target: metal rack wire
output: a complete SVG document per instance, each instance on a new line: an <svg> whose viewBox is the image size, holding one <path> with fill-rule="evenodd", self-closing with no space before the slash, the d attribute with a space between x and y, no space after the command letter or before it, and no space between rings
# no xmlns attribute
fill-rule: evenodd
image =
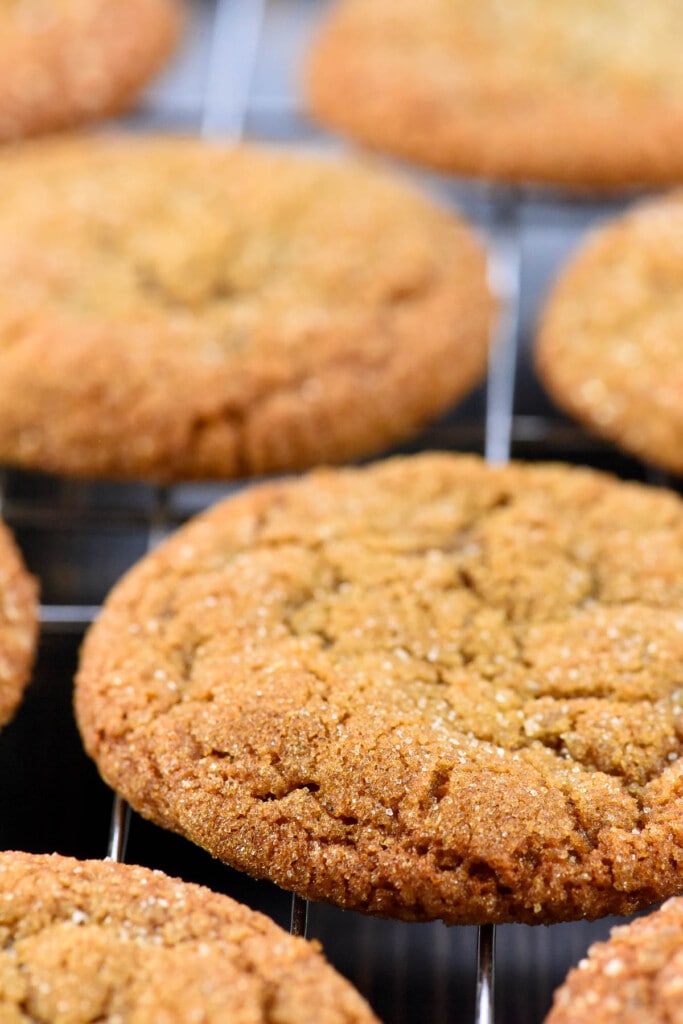
<svg viewBox="0 0 683 1024"><path fill-rule="evenodd" d="M481 451L493 463L505 462L512 454L528 458L551 457L609 467L623 474L664 484L665 479L586 436L555 413L533 379L528 352L530 329L544 288L575 239L591 223L620 207L622 201L577 203L562 197L451 182L415 172L421 182L447 202L457 202L491 240L490 280L503 305L485 387L417 441L417 446ZM150 92L146 108L126 121L127 127L191 131L209 138L253 138L327 146L336 144L313 129L301 112L296 81L297 60L327 2L323 0L197 0L190 11L186 45L169 74ZM225 487L195 485L166 488L74 483L7 471L0 475L0 512L16 532L33 570L43 578L42 637L68 643L68 662L82 633L97 613L102 597L121 572L180 522L227 491ZM331 960L349 975L389 1024L419 1019L427 1024L451 1024L456 1020L493 1024L494 929L452 929L373 921L341 912L311 907L295 896L288 916L291 932L320 936ZM541 1021L553 988L594 937L605 935L609 922L540 929L500 928L498 986L506 993L495 1019L508 1024ZM49 843L65 852L81 852L63 838L81 817L59 801L52 830L27 831L21 814L12 832L13 801L22 800L39 809L41 797L28 798L35 781L20 753L39 713L36 702L3 733L4 762L0 754L0 771L18 780L0 805L8 840L29 836L23 848ZM111 813L108 856L118 861L125 857L131 814L118 798ZM90 800L97 784L86 780L83 792L72 781L89 773L78 753L68 753L72 800ZM270 911L272 894L257 894Z"/></svg>

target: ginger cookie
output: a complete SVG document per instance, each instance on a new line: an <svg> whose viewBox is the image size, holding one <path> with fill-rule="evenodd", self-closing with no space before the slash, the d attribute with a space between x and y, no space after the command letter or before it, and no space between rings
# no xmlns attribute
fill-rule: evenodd
<svg viewBox="0 0 683 1024"><path fill-rule="evenodd" d="M484 251L463 222L393 179L361 165L328 161L267 148L215 146L189 139L118 139L35 144L0 159L0 459L23 466L86 476L139 477L159 480L240 476L296 469L323 461L341 461L383 448L409 435L453 403L479 380L485 369L493 303L486 285Z"/></svg>
<svg viewBox="0 0 683 1024"><path fill-rule="evenodd" d="M85 641L76 687L76 711L85 745L104 777L141 814L188 837L229 864L311 898L377 915L455 923L543 922L629 912L683 889L683 504L677 496L588 471L558 466L489 467L474 457L428 454L347 470L320 470L301 479L253 486L197 518L131 570L115 589Z"/></svg>
<svg viewBox="0 0 683 1024"><path fill-rule="evenodd" d="M167 56L178 36L181 22L180 9L175 0L3 0L0 8L0 142L64 128L120 112L130 105Z"/></svg>
<svg viewBox="0 0 683 1024"><path fill-rule="evenodd" d="M625 925L614 928L608 941L594 944L583 961L568 976L567 980L555 994L553 1007L545 1024L584 1024L589 1020L597 1024L670 1024L680 1020L683 988L683 899L670 899L658 911Z"/></svg>
<svg viewBox="0 0 683 1024"><path fill-rule="evenodd" d="M270 920L227 897L144 868L123 864L11 852L0 854L0 1017L4 1024L30 1024L38 1020L47 1024L141 1024L145 1022L221 1024L377 1024L376 1018L355 990L328 965L314 945L287 935Z"/></svg>
<svg viewBox="0 0 683 1024"><path fill-rule="evenodd" d="M637 205L627 214L595 232L572 261L551 293L540 327L536 353L539 375L557 403L593 430L641 458L678 473L683 472L683 192Z"/></svg>
<svg viewBox="0 0 683 1024"><path fill-rule="evenodd" d="M634 0L553 0L512 0L506 4L490 0L341 0L325 23L311 55L305 82L311 111L321 122L373 148L388 151L446 171L518 182L538 182L569 186L615 187L683 179L683 72L679 44L683 34L683 6L676 0L647 4Z"/></svg>
<svg viewBox="0 0 683 1024"><path fill-rule="evenodd" d="M7 527L0 521L0 725L5 724L12 716L19 702L30 673L38 633L37 589L34 579L29 575Z"/></svg>

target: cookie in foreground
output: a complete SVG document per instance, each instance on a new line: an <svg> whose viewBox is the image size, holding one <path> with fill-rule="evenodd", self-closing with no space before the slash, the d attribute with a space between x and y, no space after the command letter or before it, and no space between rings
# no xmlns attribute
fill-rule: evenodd
<svg viewBox="0 0 683 1024"><path fill-rule="evenodd" d="M173 0L43 0L29 4L19 0L3 0L0 10L0 142L65 128L118 113L131 105L147 82L165 61L178 37L182 21L180 4Z"/></svg>
<svg viewBox="0 0 683 1024"><path fill-rule="evenodd" d="M594 944L583 961L568 976L566 981L555 994L553 1007L546 1020L546 1024L582 1024L589 1019L597 1024L668 1024L679 1019L683 989L683 899L670 899L656 912L625 925L614 928L608 941Z"/></svg>
<svg viewBox="0 0 683 1024"><path fill-rule="evenodd" d="M596 230L573 258L552 291L542 317L536 347L536 363L540 376L556 403L590 428L638 457L679 474L683 470L683 193L677 193L638 204L623 216Z"/></svg>
<svg viewBox="0 0 683 1024"><path fill-rule="evenodd" d="M34 656L38 630L38 608L36 583L27 571L22 558L7 527L0 520L0 726L10 719L19 703L28 680Z"/></svg>
<svg viewBox="0 0 683 1024"><path fill-rule="evenodd" d="M225 862L310 898L381 916L455 923L548 922L630 912L682 891L683 846L683 502L675 495L572 467L517 464L493 469L474 457L428 454L248 488L197 518L131 570L115 589L84 643L75 696L80 732L104 779L146 817L195 841Z"/></svg>
<svg viewBox="0 0 683 1024"><path fill-rule="evenodd" d="M67 857L0 852L0 931L4 942L0 957L0 1017L9 1024L26 1024L30 1021L117 1024L146 1020L181 1024L198 1019L207 1024L263 1024L274 1020L288 1024L378 1024L366 1003L327 963L313 945L288 935L267 918L225 896L145 868L102 861L78 861Z"/></svg>
<svg viewBox="0 0 683 1024"><path fill-rule="evenodd" d="M683 178L683 80L678 43L683 33L683 9L677 0L646 4L633 0L553 0L512 0L504 4L486 0L473 4L463 0L341 0L323 25L310 58L306 78L309 107L320 122L364 144L450 172L518 182L535 182L571 187L608 188L679 181Z"/></svg>
<svg viewBox="0 0 683 1024"><path fill-rule="evenodd" d="M367 167L254 146L226 147L184 138L117 138L45 142L0 155L0 460L30 468L93 477L135 477L160 480L241 476L294 470L320 462L342 461L380 450L411 435L473 387L484 373L494 304L487 289L484 249L458 217L426 200L407 185Z"/></svg>

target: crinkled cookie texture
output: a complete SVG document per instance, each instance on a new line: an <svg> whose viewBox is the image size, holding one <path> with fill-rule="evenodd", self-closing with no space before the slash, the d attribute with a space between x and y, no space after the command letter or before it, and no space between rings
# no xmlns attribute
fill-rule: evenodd
<svg viewBox="0 0 683 1024"><path fill-rule="evenodd" d="M34 655L38 629L37 590L35 581L28 573L18 550L6 526L0 521L0 725L5 724L15 711L29 677Z"/></svg>
<svg viewBox="0 0 683 1024"><path fill-rule="evenodd" d="M0 7L0 142L64 128L116 113L128 107L166 58L177 39L181 24L180 6L176 0L2 0Z"/></svg>
<svg viewBox="0 0 683 1024"><path fill-rule="evenodd" d="M658 911L624 926L614 928L608 941L594 944L585 959L569 975L563 986L556 992L553 1006L545 1024L584 1024L589 1020L597 1024L677 1024L681 1021L683 988L683 899L671 899Z"/></svg>
<svg viewBox="0 0 683 1024"><path fill-rule="evenodd" d="M375 1017L356 991L331 968L313 945L287 935L266 917L208 889L136 866L11 852L0 854L0 1019L6 1024L288 1024L378 1024Z"/></svg>
<svg viewBox="0 0 683 1024"><path fill-rule="evenodd" d="M341 0L326 22L312 52L306 77L310 108L319 120L363 143L449 171L513 181L533 181L560 185L609 187L680 180L683 176L683 73L679 44L683 34L683 8L678 0L646 4L636 0L515 0L506 3L490 0Z"/></svg>
<svg viewBox="0 0 683 1024"><path fill-rule="evenodd" d="M42 143L0 159L0 458L20 465L73 474L168 479L235 476L290 470L324 461L346 460L404 438L472 387L484 372L492 310L482 247L459 219L392 179L363 166L251 147L226 148L188 139L121 139Z"/></svg>
<svg viewBox="0 0 683 1024"><path fill-rule="evenodd" d="M683 472L683 193L641 203L625 215L597 231L571 261L550 296L541 322L535 360L542 380L558 404L590 428L639 457L678 473Z"/></svg>
<svg viewBox="0 0 683 1024"><path fill-rule="evenodd" d="M85 744L105 779L143 815L190 838L230 864L302 894L373 914L454 922L542 922L628 912L683 890L683 505L676 495L557 465L489 468L477 459L436 454L387 461L361 470L320 471L302 479L253 487L202 515L134 568L115 590L85 641L77 683L76 710Z"/></svg>

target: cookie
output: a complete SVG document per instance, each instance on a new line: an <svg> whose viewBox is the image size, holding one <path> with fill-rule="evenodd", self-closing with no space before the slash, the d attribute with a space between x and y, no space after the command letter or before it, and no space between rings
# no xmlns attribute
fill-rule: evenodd
<svg viewBox="0 0 683 1024"><path fill-rule="evenodd" d="M683 472L683 193L639 204L624 216L596 231L573 259L550 295L540 326L536 352L537 368L544 384L559 405L590 428L641 458L678 473Z"/></svg>
<svg viewBox="0 0 683 1024"><path fill-rule="evenodd" d="M677 0L642 5L638 0L555 0L516 0L512 2L447 0L342 0L327 19L311 54L305 82L311 112L321 122L373 148L388 151L446 171L516 182L539 182L567 186L615 187L683 179L683 79L678 42L683 35L683 9Z"/></svg>
<svg viewBox="0 0 683 1024"><path fill-rule="evenodd" d="M680 1020L683 985L683 899L671 899L657 912L612 930L609 941L594 944L583 961L569 975L565 983L555 994L553 1007L545 1024L584 1024L588 1019L597 1024L669 1024Z"/></svg>
<svg viewBox="0 0 683 1024"><path fill-rule="evenodd" d="M174 0L29 0L3 0L0 13L0 142L64 128L120 112L130 105L151 76L157 71L176 41L180 27L180 8Z"/></svg>
<svg viewBox="0 0 683 1024"><path fill-rule="evenodd" d="M0 521L0 725L5 724L12 716L19 702L28 679L34 655L38 629L37 606L37 588L34 580L28 573L7 527Z"/></svg>
<svg viewBox="0 0 683 1024"><path fill-rule="evenodd" d="M377 1020L359 995L326 962L313 945L289 936L264 916L206 888L172 879L160 872L130 865L10 852L0 854L0 1017L4 1024L30 1024L34 1022L80 1024L141 1024L145 1022L221 1024L371 1024Z"/></svg>
<svg viewBox="0 0 683 1024"><path fill-rule="evenodd" d="M187 139L120 139L41 144L0 159L0 459L24 466L72 474L156 479L229 477L292 470L320 462L347 460L405 438L471 388L484 373L492 313L482 248L462 222L400 183L363 166L254 147L225 148Z"/></svg>
<svg viewBox="0 0 683 1024"><path fill-rule="evenodd" d="M225 862L308 897L377 915L455 923L542 922L628 912L683 890L683 504L677 495L562 466L489 467L474 457L427 454L357 469L317 471L305 478L252 487L197 518L139 564L115 589L84 643L76 690L76 711L85 745L106 781L143 815L192 839Z"/></svg>

